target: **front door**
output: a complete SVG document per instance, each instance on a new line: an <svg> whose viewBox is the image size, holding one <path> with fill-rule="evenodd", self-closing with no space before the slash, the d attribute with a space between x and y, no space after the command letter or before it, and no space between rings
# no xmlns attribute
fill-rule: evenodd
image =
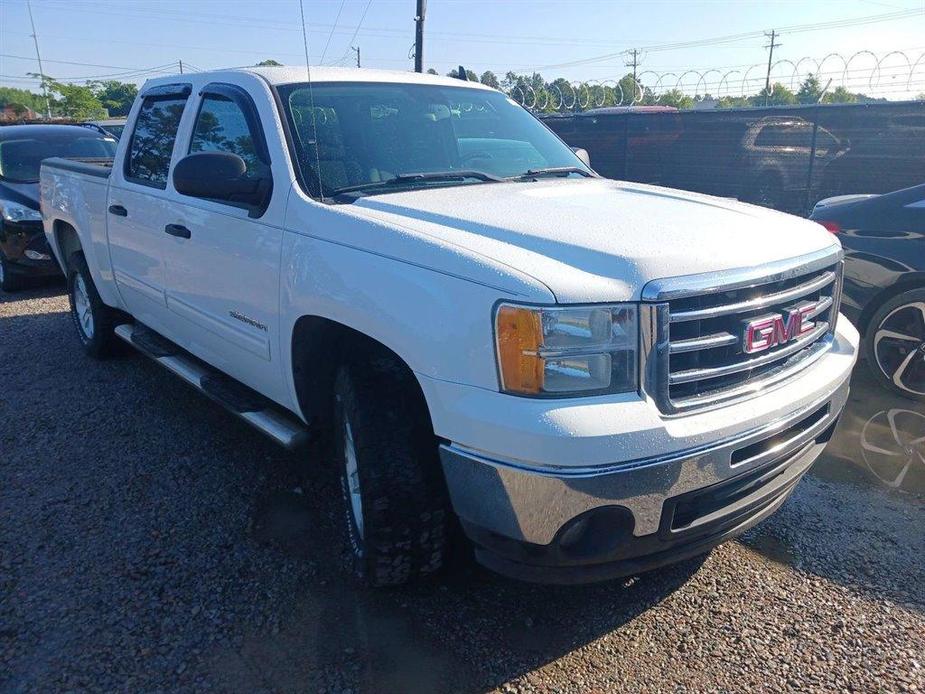
<svg viewBox="0 0 925 694"><path fill-rule="evenodd" d="M283 213L287 189L274 191L265 210L257 211L233 204L190 197L175 192L170 223L183 229L183 234L166 237L165 254L167 308L174 325L174 338L186 349L240 381L279 401L289 401L279 365L279 282ZM209 85L202 90L196 118L183 152L221 151L235 153L245 159L248 177L272 179L265 140L254 104L245 91L231 85Z"/></svg>

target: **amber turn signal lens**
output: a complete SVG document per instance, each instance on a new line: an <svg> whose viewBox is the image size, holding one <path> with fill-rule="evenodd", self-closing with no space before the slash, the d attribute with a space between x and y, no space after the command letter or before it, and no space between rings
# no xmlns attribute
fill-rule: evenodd
<svg viewBox="0 0 925 694"><path fill-rule="evenodd" d="M536 310L505 305L499 308L496 317L496 330L502 386L505 391L528 394L537 394L543 390L544 369L543 361L537 354L542 341L541 315Z"/></svg>

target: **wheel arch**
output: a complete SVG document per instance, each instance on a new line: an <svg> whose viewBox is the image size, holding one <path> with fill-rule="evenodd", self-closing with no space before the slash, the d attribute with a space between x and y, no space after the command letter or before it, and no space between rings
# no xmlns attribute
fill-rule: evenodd
<svg viewBox="0 0 925 694"><path fill-rule="evenodd" d="M83 251L82 245L77 230L69 223L60 219L56 219L53 224L53 230L55 246L58 252L58 259L63 271L66 275L68 269L67 265L70 258L74 253Z"/></svg>
<svg viewBox="0 0 925 694"><path fill-rule="evenodd" d="M407 376L413 383L429 416L426 398L416 375L405 359L386 344L366 334L338 321L318 315L302 315L294 324L290 348L291 352L292 378L298 405L303 417L308 422L327 427L331 412L331 398L336 372L341 365L352 359L387 357L401 365Z"/></svg>
<svg viewBox="0 0 925 694"><path fill-rule="evenodd" d="M862 336L866 337L872 319L881 306L894 297L907 291L918 289L925 289L925 272L911 272L901 276L897 282L883 289L869 300L863 308L859 318L857 327Z"/></svg>

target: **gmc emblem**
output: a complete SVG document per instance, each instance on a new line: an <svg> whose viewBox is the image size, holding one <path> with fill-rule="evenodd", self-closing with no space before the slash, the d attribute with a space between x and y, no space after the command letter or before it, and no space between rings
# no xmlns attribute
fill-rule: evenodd
<svg viewBox="0 0 925 694"><path fill-rule="evenodd" d="M806 302L788 310L782 314L773 314L753 319L745 324L743 344L745 353L752 354L767 350L775 346L787 343L813 330L816 324L809 319L815 312L819 304L815 302Z"/></svg>

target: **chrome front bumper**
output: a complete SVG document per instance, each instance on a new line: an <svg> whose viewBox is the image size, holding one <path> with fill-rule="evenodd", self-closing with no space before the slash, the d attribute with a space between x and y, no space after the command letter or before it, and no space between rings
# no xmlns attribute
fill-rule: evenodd
<svg viewBox="0 0 925 694"><path fill-rule="evenodd" d="M734 479L741 478L786 460L800 476L821 452L847 400L849 386L847 377L833 392L786 417L734 437L672 454L595 467L529 467L493 460L453 443L441 445L440 453L454 509L467 528L535 546L549 545L572 519L592 509L617 506L630 512L632 533L636 538L665 532L665 515L677 498ZM702 518L696 518L676 532L689 532L692 525L722 520L724 507L713 508ZM767 488L742 491L754 495L767 494ZM737 507L749 500L742 497L735 499Z"/></svg>

